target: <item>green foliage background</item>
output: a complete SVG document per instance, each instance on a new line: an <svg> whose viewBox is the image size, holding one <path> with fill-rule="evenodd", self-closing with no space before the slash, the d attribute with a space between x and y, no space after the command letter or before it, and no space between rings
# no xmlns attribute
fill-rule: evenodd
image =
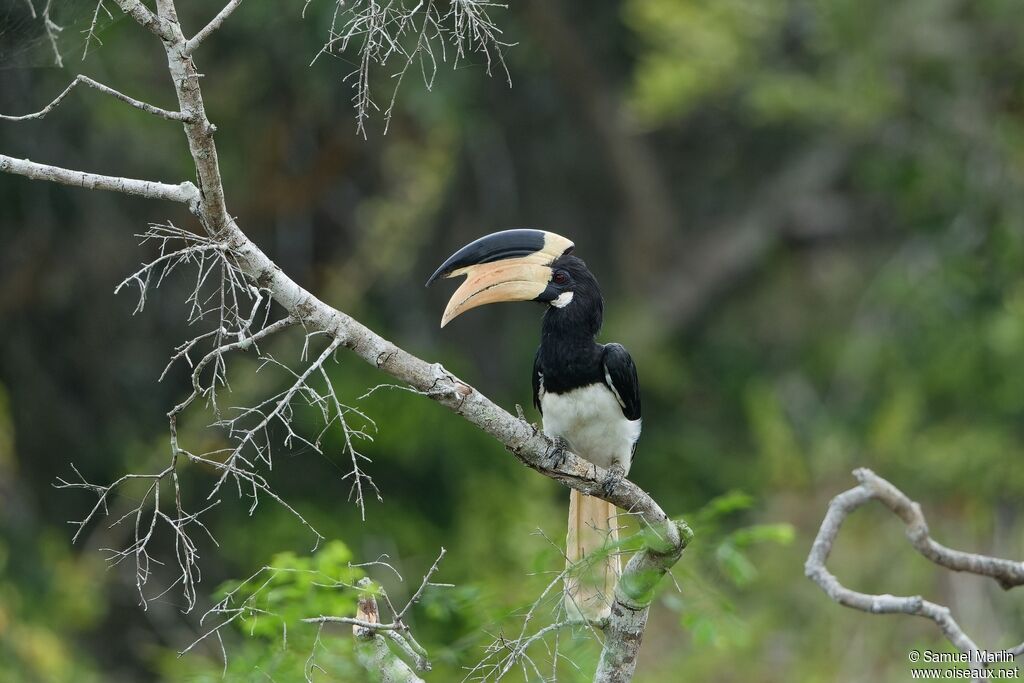
<svg viewBox="0 0 1024 683"><path fill-rule="evenodd" d="M479 58L440 71L432 93L408 78L387 136L378 117L364 140L355 135L347 82L353 54L308 64L326 37L330 1L267 3L249 0L196 56L217 135L230 209L251 236L293 277L415 354L438 360L508 408L529 404L529 374L540 312L528 304L476 310L440 333L437 323L447 292L420 286L441 258L478 234L513 226L543 226L571 237L604 286L608 313L604 336L632 349L644 387L645 429L631 477L674 514L686 515L698 535L657 600L636 679L643 681L906 681L908 649L945 649L938 631L921 619L867 616L837 607L803 577L802 562L829 498L852 484L851 468L870 466L922 503L938 539L957 548L1024 557L1024 43L1024 6L1016 0L627 0L609 3L525 1L493 13L503 29L513 86L485 75ZM407 596L443 545L449 551L437 579L458 586L431 592L412 620L436 664L431 680L460 680L496 633L513 633L560 558L537 529L558 542L564 532L565 490L517 465L497 444L427 400L393 389L358 398L385 378L344 353L330 370L342 394L379 424L366 453L385 502L369 504L365 523L349 501L337 434L324 457L302 449L277 457L273 486L332 542L314 554L309 533L279 508L226 498L209 519L219 544L203 546L202 607L188 615L174 590L141 609L130 568L105 569L102 548L125 543L126 530L97 523L74 547L66 520L82 518L92 500L51 487L73 462L94 482L160 466L167 453L165 413L186 391L183 371L155 383L170 351L182 339L187 276L170 281L134 319L130 295L112 296L112 287L151 253L131 236L152 220L196 227L179 208L3 176L0 187L0 680L26 681L221 680L223 665L215 642L176 657L203 629L198 616L236 582L268 565L355 579L347 565L387 555L406 578L367 568L398 599ZM119 13L102 22L101 46L79 62L93 3L75 0L55 9L66 67L58 70L25 0L0 2L0 112L38 110L79 71L164 107L172 97L158 44ZM42 122L0 123L0 152L74 168L170 181L193 176L179 127L82 90ZM939 572L909 549L895 518L865 509L845 527L831 564L845 583L866 591L917 594L948 604L982 646L995 650L1024 640L1021 600L980 579ZM284 572L267 601L289 623L286 648L278 621L257 618L225 633L229 680L300 680L317 628L296 623L304 616L354 610L351 591L311 586L304 574ZM324 630L318 661L338 680L361 680L345 630ZM239 357L230 374L238 403L274 390L281 380ZM561 667L560 680L585 679L598 650L583 633L561 643L581 668ZM221 438L200 411L183 424L183 438L215 448ZM208 4L179 0L182 22L194 31L210 16ZM271 345L276 357L296 363L302 338L283 336ZM197 502L205 495L212 474L195 468L182 473ZM392 80L387 66L374 77L384 103ZM111 507L115 515L133 505L130 490Z"/></svg>

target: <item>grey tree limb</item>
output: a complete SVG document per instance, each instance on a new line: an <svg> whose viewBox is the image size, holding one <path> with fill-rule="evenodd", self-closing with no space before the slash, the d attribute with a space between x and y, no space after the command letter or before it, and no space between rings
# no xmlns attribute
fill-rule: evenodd
<svg viewBox="0 0 1024 683"><path fill-rule="evenodd" d="M202 29L186 42L185 53L190 54L207 38L220 28L224 22L238 7L243 0L230 0L214 18Z"/></svg>
<svg viewBox="0 0 1024 683"><path fill-rule="evenodd" d="M30 120L42 119L59 105L76 86L81 83L113 97L137 109L169 120L182 121L187 119L186 115L177 111L169 111L128 96L93 79L83 75L78 75L55 99L38 112L24 115L8 115L0 114L0 120L15 122Z"/></svg>
<svg viewBox="0 0 1024 683"><path fill-rule="evenodd" d="M173 38L172 28L164 18L154 13L139 0L114 0L124 13L132 17L135 21L161 39L167 41Z"/></svg>
<svg viewBox="0 0 1024 683"><path fill-rule="evenodd" d="M76 187L114 191L145 198L165 200L183 203L192 207L199 202L199 191L193 183L186 181L176 185L159 182L96 174L57 167L20 159L0 154L0 172L9 173L23 176L36 180L43 180Z"/></svg>
<svg viewBox="0 0 1024 683"><path fill-rule="evenodd" d="M356 636L361 642L356 648L356 656L365 669L374 672L374 680L378 680L382 683L424 683L423 679L418 676L411 668L388 648L385 637L370 631L366 631L366 636Z"/></svg>
<svg viewBox="0 0 1024 683"><path fill-rule="evenodd" d="M1024 563L950 549L934 541L929 534L927 523L919 505L892 484L864 467L853 472L860 484L835 497L830 504L805 564L805 574L822 588L831 599L842 605L874 614L900 613L920 616L933 621L954 647L970 657L971 667L978 681L987 663L979 660L977 646L953 617L948 607L931 602L919 596L899 596L863 593L846 588L825 566L842 524L851 513L872 500L882 503L906 524L906 534L912 545L925 557L937 565L956 571L963 571L993 578L1005 589L1024 584Z"/></svg>
<svg viewBox="0 0 1024 683"><path fill-rule="evenodd" d="M662 536L658 527L648 527L645 548L633 556L625 567L615 590L615 597L608 620L604 627L606 637L594 681L602 683L627 683L633 677L650 607L658 584L664 576L677 562L686 546L693 537L693 532L683 521L669 522L675 533L672 537Z"/></svg>
<svg viewBox="0 0 1024 683"><path fill-rule="evenodd" d="M54 56L54 63L59 68L63 68L63 60L57 42L57 38L63 27L57 24L52 20L51 13L51 6L52 0L47 0L42 12L42 22ZM37 16L34 7L30 1L33 19Z"/></svg>

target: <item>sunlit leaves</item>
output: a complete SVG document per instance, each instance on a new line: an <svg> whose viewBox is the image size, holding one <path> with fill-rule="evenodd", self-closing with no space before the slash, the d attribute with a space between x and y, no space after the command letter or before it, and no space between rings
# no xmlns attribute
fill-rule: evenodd
<svg viewBox="0 0 1024 683"><path fill-rule="evenodd" d="M247 580L240 582L228 582L222 585L219 592L227 608L238 606L243 612L237 623L240 630L249 635L274 639L280 638L287 628L300 627L303 618L325 614L347 616L355 614L358 592L354 583L365 574L361 568L349 566L352 554L343 542L336 540L326 544L312 556L299 556L289 551L274 556L267 567Z"/></svg>

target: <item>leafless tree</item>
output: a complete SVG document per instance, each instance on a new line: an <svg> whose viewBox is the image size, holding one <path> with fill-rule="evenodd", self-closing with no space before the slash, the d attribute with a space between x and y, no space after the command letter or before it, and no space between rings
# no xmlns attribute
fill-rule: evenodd
<svg viewBox="0 0 1024 683"><path fill-rule="evenodd" d="M179 108L172 111L151 105L85 76L79 76L49 104L34 114L2 117L8 122L45 117L80 83L148 114L181 124L195 168L196 180L171 183L96 174L0 155L0 171L39 180L184 204L199 223L195 232L170 224L152 225L138 237L156 245L157 255L116 287L138 289L137 311L144 307L148 292L175 272L190 268L195 281L187 300L188 321L202 330L176 348L170 364L186 364L190 374L189 394L169 411L169 452L167 464L153 472L127 474L108 484L91 483L72 465L74 476L59 480L58 487L87 490L97 497L92 509L77 523L77 534L107 511L112 492L126 486L143 486L139 503L114 521L131 526L133 538L127 547L111 550L110 561L132 563L141 604L153 597L146 587L153 574L152 539L162 529L173 537L178 577L159 594L178 586L190 610L197 604L198 548L203 536L216 543L202 518L231 489L249 502L251 512L265 499L286 508L309 530L315 547L322 537L303 516L275 492L267 478L277 449L298 443L320 452L325 431L341 430L352 498L361 510L365 496L377 493L358 443L372 436L371 418L341 400L326 369L343 349L393 377L401 388L432 399L491 435L522 463L570 488L610 501L640 521L640 543L623 570L607 620L585 624L563 619L531 632L533 614L544 599L559 592L563 575L557 577L526 616L519 638L500 641L475 673L494 681L519 665L529 677L529 647L564 628L583 626L604 635L595 681L627 681L632 678L655 587L679 558L692 534L684 523L671 520L651 497L629 480L618 479L551 442L520 415L515 417L439 365L417 358L298 285L246 235L228 211L215 142L216 128L207 116L195 53L243 3L231 0L203 27L188 38L178 19L175 0L155 0L155 11L139 0L114 0L117 6L161 42ZM488 14L501 6L484 0L425 0L407 5L396 0L336 0L335 20L321 55L355 46L361 59L353 72L357 129L365 134L365 118L378 108L370 89L369 69L397 63L396 84L413 65L419 67L429 88L439 61L480 53L489 67L504 69L500 32ZM411 600L383 623L367 594L357 617L310 615L311 621L352 623L358 637L374 649L362 659L388 680L411 681L428 668L426 654L410 635L403 619L437 571L436 562ZM285 388L256 404L234 409L219 399L227 386L227 360L243 353L256 353L263 367L282 373ZM179 441L178 418L198 401L205 402L232 445L212 451L193 450ZM205 506L185 509L179 473L191 463L216 472ZM299 364L292 366L265 350L270 337L294 327L302 330L305 339ZM294 410L309 405L321 419L319 435L302 434L293 428ZM212 612L230 620L250 607L224 600ZM60 54L48 2L42 14L57 62ZM99 0L85 42L95 40L96 19L108 8ZM391 650L391 645L414 664L412 669ZM223 623L205 634L219 636ZM283 445L274 440L283 431Z"/></svg>

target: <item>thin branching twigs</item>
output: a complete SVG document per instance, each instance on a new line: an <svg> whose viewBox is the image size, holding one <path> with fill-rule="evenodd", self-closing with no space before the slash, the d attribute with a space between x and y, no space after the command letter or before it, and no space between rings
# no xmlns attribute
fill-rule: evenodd
<svg viewBox="0 0 1024 683"><path fill-rule="evenodd" d="M108 19L113 19L112 14L106 6L103 0L97 0L90 24L87 29L83 30L85 37L82 59L84 60L88 56L89 48L93 42L102 45L102 42L96 34L101 11L106 14Z"/></svg>
<svg viewBox="0 0 1024 683"><path fill-rule="evenodd" d="M1024 584L1024 563L950 549L934 541L930 536L926 520L919 506L891 483L863 467L853 471L859 485L840 494L832 500L805 564L805 574L822 588L831 599L842 605L874 614L900 613L924 617L934 622L951 644L970 658L971 668L976 680L982 680L987 663L979 657L979 649L954 618L948 607L926 600L920 596L899 596L863 593L846 588L825 566L842 524L851 513L872 500L882 503L906 524L906 534L912 545L925 557L937 565L956 571L962 571L993 578L1005 589Z"/></svg>
<svg viewBox="0 0 1024 683"><path fill-rule="evenodd" d="M0 114L0 120L15 122L42 119L60 105L77 85L83 84L123 102L139 110L168 120L179 121L186 121L188 116L178 111L169 111L129 96L84 75L78 75L62 92L41 110L30 114L22 115L8 115Z"/></svg>
<svg viewBox="0 0 1024 683"><path fill-rule="evenodd" d="M226 20L241 4L242 0L230 0L212 20L202 29L186 42L185 53L190 54L207 38L220 28Z"/></svg>
<svg viewBox="0 0 1024 683"><path fill-rule="evenodd" d="M390 123L397 95L409 69L418 63L425 88L432 89L439 63L448 61L448 52L452 52L454 68L475 53L483 56L487 74L491 75L496 65L500 67L510 85L511 79L502 52L513 44L502 40L502 32L490 15L490 11L507 8L505 4L483 0L336 0L327 40L313 59L314 64L322 55L340 55L354 47L357 53L356 66L343 77L353 88L352 100L358 133L366 137L366 124L373 113L380 110L373 81L375 69L385 69L397 61L398 68L388 75L393 82L389 104L384 110L385 133Z"/></svg>
<svg viewBox="0 0 1024 683"><path fill-rule="evenodd" d="M361 588L383 597L392 612L392 619L387 622L381 622L375 601L372 613L359 614L355 617L324 615L304 619L303 622L319 624L334 623L351 625L356 629L362 629L372 635L383 635L396 644L400 650L413 660L417 669L421 671L429 671L431 667L425 650L412 635L410 628L405 620L411 608L419 603L427 587L442 587L449 588L453 585L433 582L432 578L437 572L440 564L447 552L445 548L441 548L440 553L423 577L419 586L401 609L396 610L382 588L365 579L356 584Z"/></svg>
<svg viewBox="0 0 1024 683"><path fill-rule="evenodd" d="M439 583L433 580L446 553L443 547L438 556L424 575L419 586L401 609L396 609L386 591L367 576L351 583L318 569L264 566L229 591L199 619L204 630L198 637L179 652L179 656L186 654L200 644L214 636L220 644L220 631L241 618L269 617L282 619L282 639L287 641L287 623L262 599L281 575L291 573L304 575L320 589L353 591L358 594L359 609L354 617L321 616L306 618L304 622L318 625L318 631L310 654L304 665L306 681L312 681L312 671L324 671L315 661L323 628L327 623L351 625L356 638L370 646L361 649L360 656L371 662L375 670L385 666L397 675L396 681L420 681L413 671L430 672L431 665L426 651L413 635L406 619L411 608L421 601L428 588L451 588L453 584ZM377 561L348 565L349 569L377 566L386 568L402 581L401 574L381 556ZM390 621L382 622L377 598L381 598L392 616ZM386 643L392 643L413 667L391 652ZM227 652L221 647L225 670L227 666ZM215 621L214 625L206 627L207 620Z"/></svg>
<svg viewBox="0 0 1024 683"><path fill-rule="evenodd" d="M485 648L484 657L468 670L464 680L478 680L484 683L495 683L511 673L518 665L527 680L546 680L530 649L543 644L542 652L550 658L553 667L557 667L559 660L558 636L566 629L581 629L597 643L601 643L600 631L608 625L602 621L586 621L582 619L580 606L576 604L575 617L568 614L563 586L570 575L585 573L595 564L605 561L607 553L595 553L572 564L568 563L563 546L538 529L535 533L543 538L560 557L560 564L565 568L550 573L551 577L538 596L522 615L522 622L518 634L510 636L499 630ZM549 613L551 623L536 629L532 628L543 612ZM609 545L608 553L619 553L618 549Z"/></svg>
<svg viewBox="0 0 1024 683"><path fill-rule="evenodd" d="M230 590L200 618L201 634L179 652L179 656L186 654L208 639L215 638L221 643L220 632L240 619L269 617L281 620L283 644L287 645L287 622L265 598L280 577L290 574L301 574L319 589L357 592L361 609L355 617L345 621L361 631L357 635L368 641L375 636L385 636L413 661L418 670L430 671L430 664L423 649L411 634L411 629L397 616L391 624L380 624L375 596L383 598L388 606L395 611L382 587L365 577L353 582L326 573L322 570L291 567L263 566ZM422 580L421 589L414 594L406 605L406 611L422 598L423 590L428 587L452 587L431 581L445 552L443 548L439 556ZM315 662L320 642L319 630L311 652L305 664L306 678L311 681L311 670L322 670ZM372 565L386 567L402 581L402 577L392 565L380 559L373 562L347 565L350 570ZM307 620L320 625L341 619L321 618ZM362 609L367 600L372 600L373 611ZM221 647L225 670L227 666L227 652ZM207 627L207 621L215 621L212 626Z"/></svg>

